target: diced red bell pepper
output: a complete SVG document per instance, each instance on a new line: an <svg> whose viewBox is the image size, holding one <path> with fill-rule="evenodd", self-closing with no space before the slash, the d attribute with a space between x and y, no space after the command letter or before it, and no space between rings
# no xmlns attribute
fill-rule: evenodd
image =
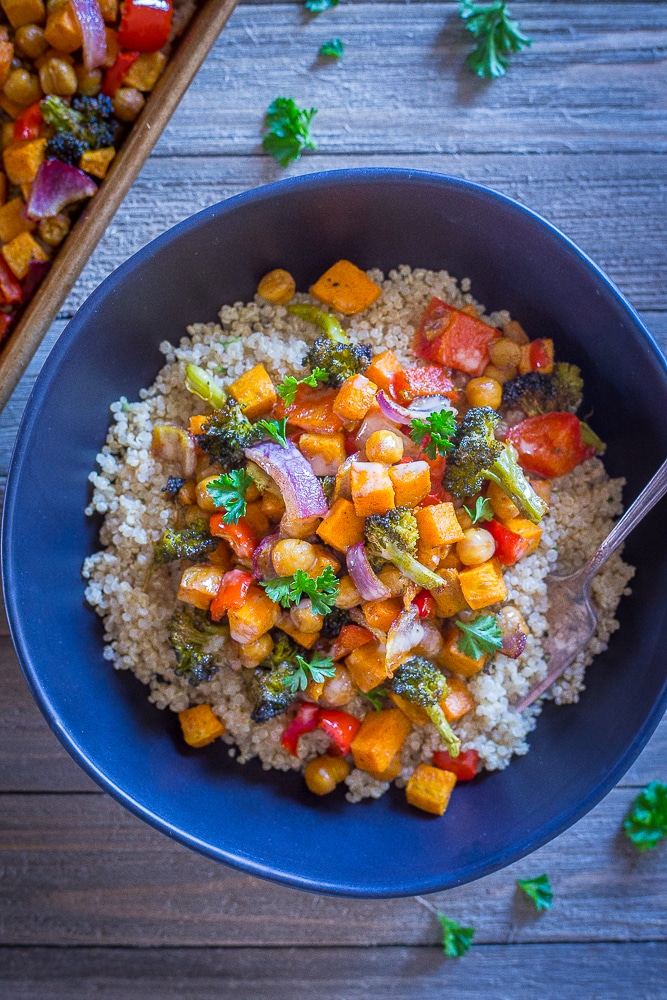
<svg viewBox="0 0 667 1000"><path fill-rule="evenodd" d="M343 627L331 646L329 654L334 661L342 659L350 653L359 648L373 641L373 636L371 632L365 628L354 624L343 626Z"/></svg>
<svg viewBox="0 0 667 1000"><path fill-rule="evenodd" d="M294 718L283 731L281 738L282 746L294 756L298 756L298 741L300 736L306 733L314 731L317 727L320 713L320 709L315 703L303 702L300 706Z"/></svg>
<svg viewBox="0 0 667 1000"><path fill-rule="evenodd" d="M452 758L446 750L440 750L433 753L433 764L441 769L455 774L459 781L465 781L473 779L477 773L479 755L477 750L471 749L470 750L462 751L457 758Z"/></svg>
<svg viewBox="0 0 667 1000"><path fill-rule="evenodd" d="M442 456L438 456L432 461L426 454L422 453L419 459L427 462L430 468L431 488L430 493L420 501L419 506L429 506L438 504L444 502L451 502L453 498L451 494L443 488L442 482L446 466L446 457Z"/></svg>
<svg viewBox="0 0 667 1000"><path fill-rule="evenodd" d="M503 566L512 566L525 555L530 546L529 541L518 534L510 530L494 519L490 521L484 521L481 526L492 535L496 544L495 555Z"/></svg>
<svg viewBox="0 0 667 1000"><path fill-rule="evenodd" d="M15 304L21 302L23 298L23 291L19 283L5 262L4 258L0 257L0 303L5 304Z"/></svg>
<svg viewBox="0 0 667 1000"><path fill-rule="evenodd" d="M210 517L209 528L211 535L225 539L238 557L242 559L250 559L259 543L252 527L245 517L241 517L237 524L225 524L222 513L215 513Z"/></svg>
<svg viewBox="0 0 667 1000"><path fill-rule="evenodd" d="M361 726L361 721L348 713L338 709L320 709L318 724L318 728L322 729L330 738L339 752L343 755L347 755L350 751L351 745Z"/></svg>
<svg viewBox="0 0 667 1000"><path fill-rule="evenodd" d="M437 395L451 395L455 385L440 365L429 365L422 367L404 369L393 376L392 387L395 398L403 405L407 405L419 397Z"/></svg>
<svg viewBox="0 0 667 1000"><path fill-rule="evenodd" d="M344 434L344 443L346 455L348 456L355 454L359 449L355 442L356 440L357 430L350 432Z"/></svg>
<svg viewBox="0 0 667 1000"><path fill-rule="evenodd" d="M118 41L121 48L137 50L141 52L157 52L167 43L171 28L173 9L171 0L124 0L118 34Z"/></svg>
<svg viewBox="0 0 667 1000"><path fill-rule="evenodd" d="M40 128L44 120L41 109L41 102L39 101L26 108L17 118L14 123L14 141L33 140L39 138Z"/></svg>
<svg viewBox="0 0 667 1000"><path fill-rule="evenodd" d="M333 410L333 404L339 391L334 388L311 387L307 385L300 385L297 390L294 402L287 407L282 399L278 401L275 412L276 417L280 419L286 416L288 420L288 427L296 427L306 432L313 433L336 433L340 431L343 425L343 420Z"/></svg>
<svg viewBox="0 0 667 1000"><path fill-rule="evenodd" d="M0 344L7 334L13 320L13 316L11 314L0 312Z"/></svg>
<svg viewBox="0 0 667 1000"><path fill-rule="evenodd" d="M531 342L529 349L529 360L532 371L539 371L543 369L550 369L553 364L553 358L546 348L546 340L539 338ZM551 344L553 350L553 342Z"/></svg>
<svg viewBox="0 0 667 1000"><path fill-rule="evenodd" d="M420 618L432 617L437 607L435 599L428 590L422 589L415 597L411 603L416 607Z"/></svg>
<svg viewBox="0 0 667 1000"><path fill-rule="evenodd" d="M132 66L139 57L140 51L124 51L119 53L114 63L106 72L101 90L103 94L111 98L114 97L122 82Z"/></svg>
<svg viewBox="0 0 667 1000"><path fill-rule="evenodd" d="M210 614L213 621L220 621L230 609L237 609L241 607L250 586L255 582L252 574L239 569L233 569L223 576L219 589L209 608Z"/></svg>
<svg viewBox="0 0 667 1000"><path fill-rule="evenodd" d="M507 439L517 450L520 463L524 470L546 478L560 477L570 472L580 463L596 454L596 446L586 446L582 440L580 420L574 414L563 412L553 412L528 418L513 426L507 435Z"/></svg>
<svg viewBox="0 0 667 1000"><path fill-rule="evenodd" d="M441 365L463 371L473 376L480 376L490 361L488 346L490 342L500 336L500 331L434 297L426 308L414 337L414 353L425 360L437 363Z"/></svg>

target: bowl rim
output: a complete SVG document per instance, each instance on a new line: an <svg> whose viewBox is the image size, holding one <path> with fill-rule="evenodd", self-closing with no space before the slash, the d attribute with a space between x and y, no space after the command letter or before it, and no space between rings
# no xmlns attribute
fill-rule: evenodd
<svg viewBox="0 0 667 1000"><path fill-rule="evenodd" d="M38 664L34 664L16 598L15 578L16 568L12 555L17 490L22 468L25 442L30 438L41 408L82 325L89 322L99 303L122 284L125 276L152 258L157 252L215 217L221 218L251 202L258 202L291 190L357 184L361 181L376 185L386 182L437 186L468 191L484 199L503 203L507 209L525 216L544 229L604 285L647 344L662 369L667 385L667 360L633 306L600 267L568 237L539 214L514 199L487 186L436 171L386 167L355 167L311 173L282 179L240 193L208 207L178 223L140 249L103 280L79 308L48 354L27 402L11 454L2 517L2 575L9 630L24 677L47 723L71 756L90 778L132 813L165 835L217 862L281 885L337 896L364 898L392 898L439 891L482 878L524 857L560 835L593 808L612 789L642 751L661 720L667 706L667 684L627 748L576 807L564 808L551 819L539 837L529 832L514 842L512 849L498 849L494 854L460 869L456 879L442 874L401 885L385 886L336 882L291 873L268 861L256 860L206 842L162 817L132 796L89 759L79 739L67 726L41 683Z"/></svg>

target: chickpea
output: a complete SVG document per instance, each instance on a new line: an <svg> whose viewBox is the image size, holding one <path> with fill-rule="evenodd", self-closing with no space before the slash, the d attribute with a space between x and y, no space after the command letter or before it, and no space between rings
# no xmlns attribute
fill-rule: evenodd
<svg viewBox="0 0 667 1000"><path fill-rule="evenodd" d="M483 374L484 377L493 379L502 385L504 382L509 380L516 373L516 369L502 369L492 364L490 364L485 367Z"/></svg>
<svg viewBox="0 0 667 1000"><path fill-rule="evenodd" d="M249 669L257 667L272 652L274 645L273 639L266 633L256 640L250 643L240 645L239 655L243 666Z"/></svg>
<svg viewBox="0 0 667 1000"><path fill-rule="evenodd" d="M316 553L314 546L303 540L287 538L278 542L273 549L272 556L272 561L274 569L279 576L284 577L293 575L299 569L306 571L315 563Z"/></svg>
<svg viewBox="0 0 667 1000"><path fill-rule="evenodd" d="M335 605L336 607L348 610L360 605L362 601L361 597L351 577L348 574L339 580L339 592L336 598Z"/></svg>
<svg viewBox="0 0 667 1000"><path fill-rule="evenodd" d="M127 87L120 87L112 99L113 108L116 116L119 120L129 123L135 121L145 105L145 98L143 94L135 88Z"/></svg>
<svg viewBox="0 0 667 1000"><path fill-rule="evenodd" d="M321 546L315 546L316 561L310 568L309 575L316 577L324 571L329 565L336 575L341 567L340 560L334 555L326 550Z"/></svg>
<svg viewBox="0 0 667 1000"><path fill-rule="evenodd" d="M315 534L315 530L319 525L321 518L317 517L312 517L303 519L299 518L291 518L284 514L281 519L280 528L282 533L292 538L303 539L307 538Z"/></svg>
<svg viewBox="0 0 667 1000"><path fill-rule="evenodd" d="M202 519L208 520L210 516L210 512L204 511L195 503L184 508L184 513L186 524L189 524Z"/></svg>
<svg viewBox="0 0 667 1000"><path fill-rule="evenodd" d="M45 37L43 28L35 24L26 24L17 28L15 34L15 43L22 53L31 59L35 60L45 53L49 46L49 44Z"/></svg>
<svg viewBox="0 0 667 1000"><path fill-rule="evenodd" d="M13 69L9 74L3 86L3 92L8 99L20 105L30 105L40 100L42 96L42 90L39 78L23 69Z"/></svg>
<svg viewBox="0 0 667 1000"><path fill-rule="evenodd" d="M77 92L85 96L97 96L101 89L103 75L101 69L94 69L88 70L82 66L76 66L75 70L77 78Z"/></svg>
<svg viewBox="0 0 667 1000"><path fill-rule="evenodd" d="M483 376L481 377L473 378L468 382L465 390L467 399L469 403L472 407L489 407L495 410L500 406L502 399L502 384L493 378Z"/></svg>
<svg viewBox="0 0 667 1000"><path fill-rule="evenodd" d="M400 437L394 432L387 430L379 430L371 434L366 444L366 455L369 462L379 462L388 465L399 463L403 457L404 446Z"/></svg>
<svg viewBox="0 0 667 1000"><path fill-rule="evenodd" d="M397 567L387 564L382 569L377 575L380 580L389 590L392 596L398 596L402 595L405 589L405 578Z"/></svg>
<svg viewBox="0 0 667 1000"><path fill-rule="evenodd" d="M1 122L1 130L2 148L3 150L14 143L14 128L15 126L14 121Z"/></svg>
<svg viewBox="0 0 667 1000"><path fill-rule="evenodd" d="M463 507L456 509L455 513L460 526L464 531L472 527L472 520L470 516L465 509Z"/></svg>
<svg viewBox="0 0 667 1000"><path fill-rule="evenodd" d="M48 245L52 247L58 246L69 232L71 223L69 217L61 212L56 215L41 219L39 225L39 233L42 240Z"/></svg>
<svg viewBox="0 0 667 1000"><path fill-rule="evenodd" d="M261 499L261 494L257 486L254 482L251 482L246 491L245 498L247 503L255 502Z"/></svg>
<svg viewBox="0 0 667 1000"><path fill-rule="evenodd" d="M521 325L517 321L511 320L504 324L502 328L504 337L520 346L529 343L529 338Z"/></svg>
<svg viewBox="0 0 667 1000"><path fill-rule="evenodd" d="M78 83L76 73L71 64L64 58L60 56L52 56L45 60L38 72L42 90L48 95L54 94L60 96L72 96L76 91Z"/></svg>
<svg viewBox="0 0 667 1000"><path fill-rule="evenodd" d="M196 482L191 479L185 481L182 487L178 490L177 497L182 506L188 506L196 503Z"/></svg>
<svg viewBox="0 0 667 1000"><path fill-rule="evenodd" d="M264 511L272 521L280 520L285 512L285 504L281 497L274 493L266 491L262 495L261 504Z"/></svg>
<svg viewBox="0 0 667 1000"><path fill-rule="evenodd" d="M324 683L319 700L321 704L330 707L339 707L348 703L355 696L356 688L351 676L346 667L338 663L335 667L336 674L332 677L327 679Z"/></svg>
<svg viewBox="0 0 667 1000"><path fill-rule="evenodd" d="M323 615L314 612L310 599L305 598L297 605L290 610L290 618L295 627L300 631L309 634L319 633L321 631L324 619Z"/></svg>
<svg viewBox="0 0 667 1000"><path fill-rule="evenodd" d="M262 538L270 532L270 522L268 516L263 509L260 502L255 502L251 503L247 503L245 518L254 530L255 534L258 538Z"/></svg>
<svg viewBox="0 0 667 1000"><path fill-rule="evenodd" d="M489 353L492 364L502 369L513 369L517 368L521 357L521 351L519 345L506 337L502 337L491 342L489 346Z"/></svg>
<svg viewBox="0 0 667 1000"><path fill-rule="evenodd" d="M457 554L462 563L467 566L473 566L478 565L492 558L496 549L494 538L486 529L474 527L464 531L464 538L457 543Z"/></svg>
<svg viewBox="0 0 667 1000"><path fill-rule="evenodd" d="M350 769L343 757L331 757L327 755L323 755L308 762L304 770L304 777L308 789L316 795L326 795L333 791L337 785L348 776Z"/></svg>
<svg viewBox="0 0 667 1000"><path fill-rule="evenodd" d="M296 285L293 277L288 271L281 269L274 269L265 275L260 281L257 290L258 294L267 301L276 305L282 305L288 303L293 297L296 291Z"/></svg>
<svg viewBox="0 0 667 1000"><path fill-rule="evenodd" d="M212 475L202 479L197 483L196 490L196 502L201 509L210 513L216 512L219 508L208 491L207 486L218 478Z"/></svg>

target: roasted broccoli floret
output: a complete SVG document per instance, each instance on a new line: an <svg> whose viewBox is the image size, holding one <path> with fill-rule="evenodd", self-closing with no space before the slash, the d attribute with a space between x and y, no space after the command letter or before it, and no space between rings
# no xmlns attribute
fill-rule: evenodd
<svg viewBox="0 0 667 1000"><path fill-rule="evenodd" d="M318 478L328 505L331 505L336 480L336 476L324 476Z"/></svg>
<svg viewBox="0 0 667 1000"><path fill-rule="evenodd" d="M460 742L448 722L440 703L450 693L445 677L431 662L420 656L415 656L402 663L387 684L394 693L424 709L435 726L452 757L458 757L460 750Z"/></svg>
<svg viewBox="0 0 667 1000"><path fill-rule="evenodd" d="M77 166L82 155L87 149L85 143L70 133L62 132L58 132L48 140L45 150L45 155L47 159L52 158L56 158L72 166Z"/></svg>
<svg viewBox="0 0 667 1000"><path fill-rule="evenodd" d="M63 136L67 135L83 144L84 149L93 150L113 145L117 137L119 125L114 116L113 106L110 98L100 94L95 97L75 96L69 106L61 97L50 95L41 102L41 109L44 120ZM59 156L58 151L51 154Z"/></svg>
<svg viewBox="0 0 667 1000"><path fill-rule="evenodd" d="M202 682L210 680L218 670L213 655L203 651L203 647L213 635L224 635L228 631L226 627L214 625L208 622L204 615L195 613L191 614L184 610L177 610L172 616L168 625L168 640L176 656L177 664L175 671L178 675L186 677L189 683L195 686Z"/></svg>
<svg viewBox="0 0 667 1000"><path fill-rule="evenodd" d="M287 710L295 698L296 691L290 681L295 671L298 649L284 633L277 633L274 646L271 653L254 672L250 684L250 693L255 701L255 706L251 714L252 720L257 723L264 722Z"/></svg>
<svg viewBox="0 0 667 1000"><path fill-rule="evenodd" d="M484 480L492 480L513 500L522 515L535 523L539 522L548 509L547 505L537 494L529 483L517 461L516 451L510 443L503 444L494 437L494 431L501 417L490 407L475 407L466 413L453 438L454 448L448 455L443 484L446 489L459 499L480 494Z"/></svg>
<svg viewBox="0 0 667 1000"><path fill-rule="evenodd" d="M582 401L583 381L579 368L572 364L563 362L556 364L552 373L530 372L509 380L503 384L503 404L520 406L528 416L557 411L564 412L576 412Z"/></svg>
<svg viewBox="0 0 667 1000"><path fill-rule="evenodd" d="M161 492L172 494L172 497L184 486L187 480L182 477L169 476L166 485L162 487Z"/></svg>
<svg viewBox="0 0 667 1000"><path fill-rule="evenodd" d="M365 527L366 548L369 559L378 568L385 562L389 562L396 566L403 574L421 587L431 590L444 586L442 579L418 561L414 555L417 549L419 534L416 518L409 507L397 507L382 515L372 515L366 518Z"/></svg>
<svg viewBox="0 0 667 1000"><path fill-rule="evenodd" d="M329 613L325 615L321 631L321 637L328 639L333 639L338 636L342 628L351 622L351 618L349 612L345 609L334 607Z"/></svg>
<svg viewBox="0 0 667 1000"><path fill-rule="evenodd" d="M218 546L218 540L210 535L208 521L204 518L195 520L182 529L167 528L161 541L154 545L154 562L159 565L179 559L186 559L192 562L200 562Z"/></svg>
<svg viewBox="0 0 667 1000"><path fill-rule="evenodd" d="M211 416L203 426L201 434L197 436L197 444L227 470L243 466L246 460L244 450L261 440L262 434L244 415L238 403L230 397Z"/></svg>
<svg viewBox="0 0 667 1000"><path fill-rule="evenodd" d="M363 373L369 366L372 356L371 348L367 345L352 344L348 336L334 316L307 304L298 303L288 307L288 312L316 325L324 331L324 336L318 337L302 361L303 366L310 367L313 372L317 367L327 373L327 378L320 380L335 387L340 387L350 376Z"/></svg>

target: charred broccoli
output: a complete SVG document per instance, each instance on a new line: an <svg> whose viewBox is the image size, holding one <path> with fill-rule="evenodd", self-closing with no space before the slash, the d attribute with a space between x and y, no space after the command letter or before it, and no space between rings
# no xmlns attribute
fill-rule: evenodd
<svg viewBox="0 0 667 1000"><path fill-rule="evenodd" d="M320 633L322 638L333 639L338 636L342 628L351 622L351 618L348 611L344 609L334 607L324 618L322 628Z"/></svg>
<svg viewBox="0 0 667 1000"><path fill-rule="evenodd" d="M245 464L244 450L262 439L262 433L244 415L238 403L229 397L211 416L202 427L203 433L197 436L198 446L207 452L226 469L237 468Z"/></svg>
<svg viewBox="0 0 667 1000"><path fill-rule="evenodd" d="M251 715L252 720L257 723L264 722L287 710L293 701L296 693L294 685L290 683L296 669L298 650L292 641L282 632L275 637L275 644L271 653L254 672L250 685L250 693L256 703Z"/></svg>
<svg viewBox="0 0 667 1000"><path fill-rule="evenodd" d="M328 505L331 506L336 480L336 476L323 476L318 478Z"/></svg>
<svg viewBox="0 0 667 1000"><path fill-rule="evenodd" d="M311 305L300 303L288 306L288 312L320 327L325 335L317 338L301 363L305 366L310 367L312 371L319 369L326 373L327 377L320 380L338 388L351 376L363 373L368 367L371 361L372 353L370 346L353 344L335 317Z"/></svg>
<svg viewBox="0 0 667 1000"><path fill-rule="evenodd" d="M41 101L41 110L45 121L55 129L56 133L81 143L84 150L94 150L113 145L117 137L119 126L114 116L113 106L110 98L103 95L92 97L76 95L69 106L61 97L50 95ZM69 150L73 153L73 146L66 143L52 145L57 136L49 144L51 155L63 158L60 153Z"/></svg>
<svg viewBox="0 0 667 1000"><path fill-rule="evenodd" d="M87 149L85 143L75 136L70 133L64 132L57 132L54 136L49 139L45 148L45 154L46 158L56 158L72 166L77 166L82 155Z"/></svg>
<svg viewBox="0 0 667 1000"><path fill-rule="evenodd" d="M547 505L532 488L518 463L515 450L510 443L503 444L494 437L494 431L501 417L490 407L475 407L466 413L453 438L454 448L448 455L443 486L458 499L479 494L485 479L495 482L513 501L522 515L535 523L539 522L548 509Z"/></svg>
<svg viewBox="0 0 667 1000"><path fill-rule="evenodd" d="M191 685L195 686L212 678L219 668L214 663L214 656L203 651L204 644L214 635L223 635L227 633L226 627L213 625L207 621L204 615L194 613L190 615L186 610L178 610L172 616L168 625L168 640L176 656L177 664L175 671L178 675L185 677Z"/></svg>
<svg viewBox="0 0 667 1000"><path fill-rule="evenodd" d="M187 559L192 562L202 561L208 553L212 552L218 545L218 539L212 537L209 532L209 524L205 517L191 523L182 529L167 528L161 541L154 545L154 562L159 565L179 559Z"/></svg>
<svg viewBox="0 0 667 1000"><path fill-rule="evenodd" d="M419 535L417 521L409 507L397 507L382 515L372 515L366 518L365 527L366 548L370 561L378 566L385 562L389 562L396 566L402 573L421 587L431 590L443 587L442 579L418 561L415 557Z"/></svg>
<svg viewBox="0 0 667 1000"><path fill-rule="evenodd" d="M414 656L399 666L388 685L395 694L423 708L438 731L451 756L458 757L460 750L460 742L448 722L440 703L450 693L445 677L431 662L420 656Z"/></svg>
<svg viewBox="0 0 667 1000"><path fill-rule="evenodd" d="M166 485L162 487L161 492L171 494L172 497L176 495L180 489L184 486L187 480L182 477L169 476L167 480Z"/></svg>
<svg viewBox="0 0 667 1000"><path fill-rule="evenodd" d="M567 412L576 412L582 401L583 381L578 366L563 362L556 364L552 373L530 372L509 380L503 384L502 404L520 406L528 416L538 415L543 413L556 411Z"/></svg>

